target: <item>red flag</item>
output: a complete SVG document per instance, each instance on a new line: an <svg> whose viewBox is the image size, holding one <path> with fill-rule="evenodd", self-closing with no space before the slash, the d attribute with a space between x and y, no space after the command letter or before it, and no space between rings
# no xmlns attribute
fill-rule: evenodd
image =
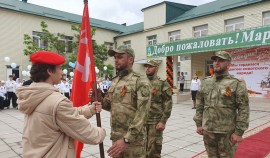
<svg viewBox="0 0 270 158"><path fill-rule="evenodd" d="M74 72L74 77L73 82L71 99L75 107L83 106L89 102L88 93L89 89L93 89L94 83L96 81L96 77L94 59L92 43L91 32L90 22L89 18L88 5L86 2L84 5L84 11L83 13L81 26L80 37L78 52L76 66ZM80 141L75 141L76 158L80 158L80 155L83 148L83 143L79 142Z"/></svg>

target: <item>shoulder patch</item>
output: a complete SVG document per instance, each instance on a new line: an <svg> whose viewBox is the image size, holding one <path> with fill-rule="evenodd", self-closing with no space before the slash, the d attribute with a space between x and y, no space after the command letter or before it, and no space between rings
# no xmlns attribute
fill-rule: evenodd
<svg viewBox="0 0 270 158"><path fill-rule="evenodd" d="M235 77L234 75L230 75L230 78L234 79L240 82L243 80L239 80L241 79Z"/></svg>
<svg viewBox="0 0 270 158"><path fill-rule="evenodd" d="M159 77L158 76L158 80L165 82L166 80L167 79L162 79Z"/></svg>
<svg viewBox="0 0 270 158"><path fill-rule="evenodd" d="M141 93L143 97L146 97L150 95L150 90L148 86L144 85L141 87Z"/></svg>
<svg viewBox="0 0 270 158"><path fill-rule="evenodd" d="M202 79L203 80L208 79L213 77L211 76L207 76Z"/></svg>

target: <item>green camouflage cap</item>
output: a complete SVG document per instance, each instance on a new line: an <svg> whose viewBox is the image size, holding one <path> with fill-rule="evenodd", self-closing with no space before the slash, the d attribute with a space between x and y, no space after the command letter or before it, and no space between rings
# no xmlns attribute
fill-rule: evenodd
<svg viewBox="0 0 270 158"><path fill-rule="evenodd" d="M108 55L111 57L115 55L115 53L120 53L121 54L125 53L129 54L134 57L135 57L134 50L130 47L123 45L120 46L115 50L110 49L108 52Z"/></svg>
<svg viewBox="0 0 270 158"><path fill-rule="evenodd" d="M232 58L231 54L225 51L219 51L215 52L215 55L210 58L213 60L214 60L218 57L225 60L231 61L232 59Z"/></svg>
<svg viewBox="0 0 270 158"><path fill-rule="evenodd" d="M143 65L149 65L158 67L159 66L159 62L157 60L151 59L149 60L148 60L146 64Z"/></svg>

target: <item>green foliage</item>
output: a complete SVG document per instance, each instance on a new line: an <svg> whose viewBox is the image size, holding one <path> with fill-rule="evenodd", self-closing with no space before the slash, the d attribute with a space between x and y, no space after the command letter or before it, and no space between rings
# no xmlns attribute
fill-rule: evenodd
<svg viewBox="0 0 270 158"><path fill-rule="evenodd" d="M33 40L29 35L25 34L24 35L24 40L23 44L27 46L26 47L23 51L25 56L26 55L27 56L32 54L34 52L42 50L42 49L37 46L33 41Z"/></svg>
<svg viewBox="0 0 270 158"><path fill-rule="evenodd" d="M49 33L48 26L43 20L40 25L42 30L40 34L39 32L37 35L40 39L41 40L45 41L45 43L46 47L42 48L39 47L33 40L31 35L24 34L24 42L25 47L24 51L24 55L28 56L37 51L44 50L49 51L53 51L66 57L66 64L63 65L63 69L64 68L68 69L69 72L74 70L68 66L69 61L70 62L75 62L77 58L77 53L80 36L80 25L73 25L71 26L71 30L75 32L73 36L73 40L71 45L73 52L74 53L64 54L65 50L65 47L67 47L67 44L61 41L60 39L66 35L63 33L58 33L54 34L50 32ZM98 45L93 39L93 47L95 63L96 66L100 71L98 75L100 77L104 75L107 75L112 76L113 69L113 65L107 65L108 69L106 71L102 68L106 65L104 65L104 61L106 61L108 57L107 54L107 49L105 45L104 44L100 45ZM97 28L93 28L92 27L91 32L92 38L95 34Z"/></svg>
<svg viewBox="0 0 270 158"><path fill-rule="evenodd" d="M66 44L61 41L60 42L61 37L66 36L62 33L57 33L56 35L52 33L50 33L48 29L48 25L43 21L42 20L40 25L41 27L41 33L38 33L37 36L38 36L40 40L44 41L46 46L43 48L39 48L39 47L33 40L30 35L24 34L24 45L27 47L22 51L24 51L24 55L28 56L37 51L43 50L52 51L53 51L59 54L63 55L65 51Z"/></svg>

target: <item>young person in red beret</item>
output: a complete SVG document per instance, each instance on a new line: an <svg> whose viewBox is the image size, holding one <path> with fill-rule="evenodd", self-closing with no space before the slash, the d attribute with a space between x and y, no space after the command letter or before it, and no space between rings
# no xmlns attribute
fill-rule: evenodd
<svg viewBox="0 0 270 158"><path fill-rule="evenodd" d="M35 158L39 157L50 158L58 158L75 157L74 139L75 139L87 144L99 144L104 140L106 133L103 128L93 126L87 119L94 115L97 112L101 112L101 106L100 102L95 102L91 105L87 105L80 107L73 107L72 102L60 93L53 85L60 83L63 74L61 66L65 61L64 57L52 52L41 51L35 53L30 56L33 65L30 71L32 84L28 86L19 87L16 91L18 98L17 102L19 107L19 110L25 114L25 119L22 142L23 150L23 157L28 158Z"/></svg>

